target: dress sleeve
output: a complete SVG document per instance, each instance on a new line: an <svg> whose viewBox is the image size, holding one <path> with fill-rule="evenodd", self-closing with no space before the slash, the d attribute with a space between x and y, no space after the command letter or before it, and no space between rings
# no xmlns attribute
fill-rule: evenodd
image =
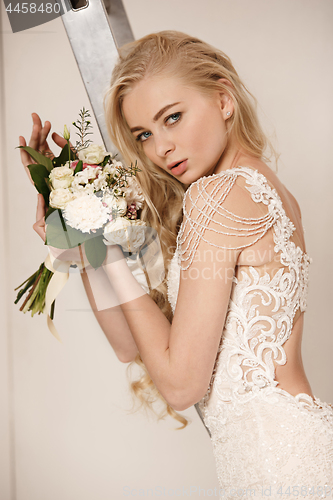
<svg viewBox="0 0 333 500"><path fill-rule="evenodd" d="M254 196L246 187L244 178L234 173L226 172L218 175L202 178L190 185L184 196L183 205L183 221L177 239L178 263L183 270L187 270L195 258L200 258L200 251L205 251L212 247L223 250L239 250L251 246L264 236L272 226L275 220L274 212L262 198Z"/></svg>

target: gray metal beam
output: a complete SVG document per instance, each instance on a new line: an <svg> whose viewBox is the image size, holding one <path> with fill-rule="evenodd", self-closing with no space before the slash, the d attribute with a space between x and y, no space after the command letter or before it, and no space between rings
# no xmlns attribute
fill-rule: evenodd
<svg viewBox="0 0 333 500"><path fill-rule="evenodd" d="M132 40L133 35L121 0L116 0L117 7L113 14L108 15L104 5L100 0L81 0L70 3L66 0L67 12L61 17L66 31L92 107L106 150L113 153L117 153L107 133L103 108L103 97L109 86L112 71L118 56L116 32L118 34L118 43ZM121 38L119 33L121 30L117 23L120 18L125 31Z"/></svg>

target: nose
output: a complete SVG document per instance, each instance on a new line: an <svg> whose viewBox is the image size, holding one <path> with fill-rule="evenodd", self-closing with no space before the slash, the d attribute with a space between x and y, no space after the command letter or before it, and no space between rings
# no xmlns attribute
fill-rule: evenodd
<svg viewBox="0 0 333 500"><path fill-rule="evenodd" d="M175 147L174 143L168 135L168 134L163 133L161 134L155 135L155 149L156 155L162 158L166 157L167 156L174 151Z"/></svg>

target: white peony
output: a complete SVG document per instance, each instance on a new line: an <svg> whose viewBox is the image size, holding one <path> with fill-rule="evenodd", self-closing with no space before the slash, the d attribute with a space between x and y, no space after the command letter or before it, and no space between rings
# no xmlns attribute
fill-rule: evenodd
<svg viewBox="0 0 333 500"><path fill-rule="evenodd" d="M103 147L96 144L92 144L86 148L83 149L78 152L78 158L84 162L90 164L100 164L109 153L106 152Z"/></svg>
<svg viewBox="0 0 333 500"><path fill-rule="evenodd" d="M50 194L49 199L49 203L50 207L58 209L64 209L68 203L72 201L75 197L74 195L69 189L65 188L59 188L51 191Z"/></svg>
<svg viewBox="0 0 333 500"><path fill-rule="evenodd" d="M67 204L64 213L64 217L70 226L83 232L89 232L100 228L109 221L110 211L108 207L103 206L101 199L94 195L90 194L83 194Z"/></svg>
<svg viewBox="0 0 333 500"><path fill-rule="evenodd" d="M54 167L50 173L49 178L51 182L54 189L63 188L67 188L71 186L73 179L73 169L72 169L66 164L65 166L55 167Z"/></svg>
<svg viewBox="0 0 333 500"><path fill-rule="evenodd" d="M135 203L137 209L138 209L142 208L144 201L144 197L140 188L139 185L134 177L129 177L128 179L127 177L128 185L125 190L125 198L128 206L132 203Z"/></svg>
<svg viewBox="0 0 333 500"><path fill-rule="evenodd" d="M126 198L121 197L117 198L113 195L111 191L106 191L104 194L102 201L109 207L112 212L112 210L116 211L117 215L118 216L122 216L126 214L127 210L127 203L125 199Z"/></svg>
<svg viewBox="0 0 333 500"><path fill-rule="evenodd" d="M104 243L107 245L119 244L125 252L136 252L143 244L145 240L145 229L146 225L144 221L138 220L131 221L122 217L120 217L109 223L104 227Z"/></svg>

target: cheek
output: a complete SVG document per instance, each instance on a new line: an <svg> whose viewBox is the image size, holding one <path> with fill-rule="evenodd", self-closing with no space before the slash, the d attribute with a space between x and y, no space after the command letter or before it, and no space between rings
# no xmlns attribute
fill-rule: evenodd
<svg viewBox="0 0 333 500"><path fill-rule="evenodd" d="M154 152L155 154L155 149L153 146L153 142L151 137L148 141L144 141L141 148L143 152L147 157L149 159L155 163L155 157Z"/></svg>
<svg viewBox="0 0 333 500"><path fill-rule="evenodd" d="M219 156L223 151L226 145L226 130L224 121L220 116L212 114L212 115L203 117L202 120L199 120L200 125L193 126L189 132L188 137L188 141L195 150L199 150L204 152L208 155Z"/></svg>

